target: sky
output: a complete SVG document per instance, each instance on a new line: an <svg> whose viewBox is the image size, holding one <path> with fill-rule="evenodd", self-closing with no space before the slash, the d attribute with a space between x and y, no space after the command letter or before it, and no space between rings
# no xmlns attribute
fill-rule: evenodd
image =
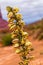
<svg viewBox="0 0 43 65"><path fill-rule="evenodd" d="M2 14L4 19L7 20L8 19L7 16L6 6L8 6L15 7L15 6L19 8L20 10L20 12L23 16L23 20L24 18L25 23L28 23L26 24L34 22L43 18L43 0L0 0L0 5Z"/></svg>

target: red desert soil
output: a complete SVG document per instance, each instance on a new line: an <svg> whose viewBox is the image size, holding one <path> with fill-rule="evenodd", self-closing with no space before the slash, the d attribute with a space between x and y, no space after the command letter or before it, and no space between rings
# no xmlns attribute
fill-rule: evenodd
<svg viewBox="0 0 43 65"><path fill-rule="evenodd" d="M20 65L18 63L20 62L20 58L18 54L15 53L13 47L11 46L7 46L9 47L0 47L0 65ZM33 39L29 37L29 39L32 43L34 48L34 51L32 51L32 55L36 57L28 64L31 65L43 65L43 41L33 40ZM41 53L41 54L40 55L40 53Z"/></svg>

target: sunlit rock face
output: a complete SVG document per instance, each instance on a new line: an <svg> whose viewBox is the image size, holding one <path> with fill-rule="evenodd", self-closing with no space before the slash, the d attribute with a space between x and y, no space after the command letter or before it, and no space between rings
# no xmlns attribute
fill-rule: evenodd
<svg viewBox="0 0 43 65"><path fill-rule="evenodd" d="M10 32L8 25L8 22L2 18L1 8L0 10L0 47L3 46L2 43L2 37L8 33Z"/></svg>
<svg viewBox="0 0 43 65"><path fill-rule="evenodd" d="M2 18L1 8L0 11L0 32L4 31L8 32L6 31L10 31L7 29L9 29L8 24L8 22Z"/></svg>

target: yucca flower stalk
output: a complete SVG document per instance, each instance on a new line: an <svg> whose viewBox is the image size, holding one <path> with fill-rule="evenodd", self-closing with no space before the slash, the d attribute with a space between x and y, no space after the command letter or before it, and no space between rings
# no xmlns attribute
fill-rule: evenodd
<svg viewBox="0 0 43 65"><path fill-rule="evenodd" d="M33 56L30 56L29 52L30 52L32 47L32 43L28 41L27 36L28 38L28 33L23 31L23 27L25 24L23 20L22 15L18 13L19 11L20 10L16 7L13 8L9 6L5 9L8 11L7 17L8 15L8 20L9 24L7 25L11 28L9 29L13 31L11 33L12 41L12 42L14 45L15 50L16 48L15 52L20 55L21 60L23 60L18 64L21 65L28 65L28 63L32 57Z"/></svg>

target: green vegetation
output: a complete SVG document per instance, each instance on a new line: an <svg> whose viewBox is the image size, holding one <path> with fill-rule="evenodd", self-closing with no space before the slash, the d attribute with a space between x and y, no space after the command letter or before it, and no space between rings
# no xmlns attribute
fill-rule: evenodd
<svg viewBox="0 0 43 65"><path fill-rule="evenodd" d="M42 40L43 38L43 34L40 34L39 39L40 40Z"/></svg>
<svg viewBox="0 0 43 65"><path fill-rule="evenodd" d="M35 26L31 26L30 25L29 30L34 30L35 28Z"/></svg>
<svg viewBox="0 0 43 65"><path fill-rule="evenodd" d="M38 29L42 26L40 25L36 25L36 28L34 29Z"/></svg>
<svg viewBox="0 0 43 65"><path fill-rule="evenodd" d="M43 39L43 19L32 24L27 25L27 31L28 31L29 35L33 36L34 39L42 40ZM29 31L28 30L29 30Z"/></svg>
<svg viewBox="0 0 43 65"><path fill-rule="evenodd" d="M12 34L5 34L7 35L3 36L2 40L3 46L7 46L12 44L11 40L12 42L11 35Z"/></svg>

